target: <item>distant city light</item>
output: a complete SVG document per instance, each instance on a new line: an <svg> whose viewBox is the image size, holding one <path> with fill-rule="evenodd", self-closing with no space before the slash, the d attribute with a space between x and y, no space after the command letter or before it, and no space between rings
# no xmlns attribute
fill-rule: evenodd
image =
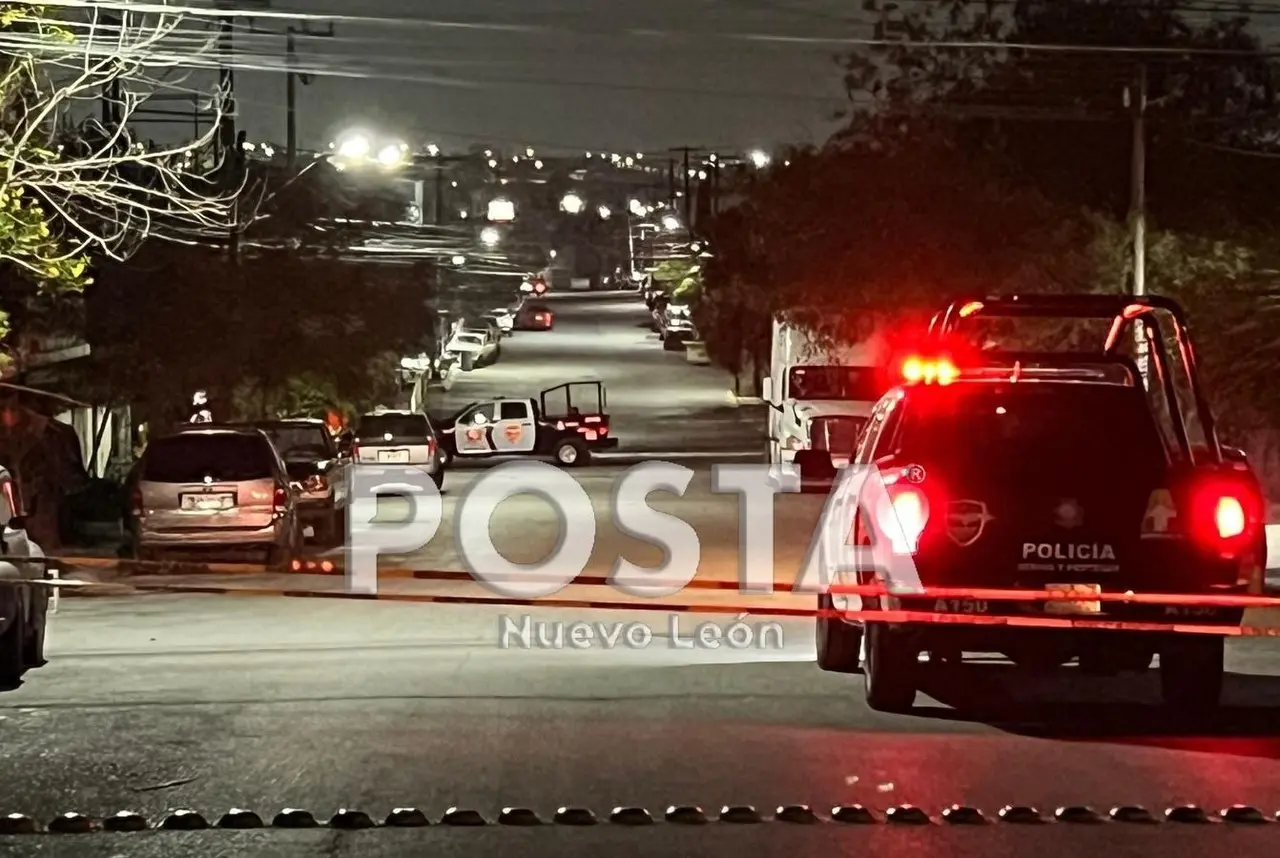
<svg viewBox="0 0 1280 858"><path fill-rule="evenodd" d="M597 210L597 213L601 219L609 219L612 213L609 207L604 205L600 205Z"/></svg>
<svg viewBox="0 0 1280 858"><path fill-rule="evenodd" d="M761 150L755 150L750 153L749 157L754 166L758 169L762 169L768 166L771 160L768 154Z"/></svg>
<svg viewBox="0 0 1280 858"><path fill-rule="evenodd" d="M527 147L525 151L526 157L533 158L535 154L535 150L531 147Z"/></svg>
<svg viewBox="0 0 1280 858"><path fill-rule="evenodd" d="M492 248L501 242L501 235L497 229L493 227L487 227L481 231L480 238L484 246Z"/></svg>
<svg viewBox="0 0 1280 858"><path fill-rule="evenodd" d="M585 204L581 197L575 193L571 192L565 195L561 201L561 209L570 214L579 214L584 208Z"/></svg>
<svg viewBox="0 0 1280 858"><path fill-rule="evenodd" d="M667 214L662 221L663 227L668 231L677 231L681 225L679 220L675 215Z"/></svg>
<svg viewBox="0 0 1280 858"><path fill-rule="evenodd" d="M488 162L488 166L492 169L498 167L498 162L494 159L490 158Z"/></svg>
<svg viewBox="0 0 1280 858"><path fill-rule="evenodd" d="M452 257L452 264L456 266L463 266L466 262L466 257L461 255L456 255Z"/></svg>
<svg viewBox="0 0 1280 858"><path fill-rule="evenodd" d="M539 170L543 169L544 163L540 160L535 160L534 167Z"/></svg>
<svg viewBox="0 0 1280 858"><path fill-rule="evenodd" d="M498 198L491 201L488 206L488 220L495 222L509 222L514 220L516 216L514 203L508 199L502 198Z"/></svg>
<svg viewBox="0 0 1280 858"><path fill-rule="evenodd" d="M434 157L438 156L440 152L439 146L433 143L427 146L427 152L429 156Z"/></svg>
<svg viewBox="0 0 1280 858"><path fill-rule="evenodd" d="M632 199L629 203L629 210L631 214L637 217L644 217L646 213L646 207L639 199Z"/></svg>
<svg viewBox="0 0 1280 858"><path fill-rule="evenodd" d="M553 249L549 251L549 258L554 260L557 256L557 251Z"/></svg>

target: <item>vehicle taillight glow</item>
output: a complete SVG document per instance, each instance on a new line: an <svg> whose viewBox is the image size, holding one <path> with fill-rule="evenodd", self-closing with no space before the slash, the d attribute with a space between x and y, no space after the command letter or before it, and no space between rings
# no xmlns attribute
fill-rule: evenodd
<svg viewBox="0 0 1280 858"><path fill-rule="evenodd" d="M888 538L895 554L914 554L918 548L920 541L929 519L929 503L925 492L917 486L890 486L889 490L892 506L887 515L882 517L880 523L881 530Z"/></svg>
<svg viewBox="0 0 1280 858"><path fill-rule="evenodd" d="M427 448L428 446L428 457L432 457L436 454L437 443L436 439L433 437L428 439Z"/></svg>
<svg viewBox="0 0 1280 858"><path fill-rule="evenodd" d="M276 512L282 512L286 510L288 505L289 492L287 488L283 486L276 486L273 498L273 507Z"/></svg>
<svg viewBox="0 0 1280 858"><path fill-rule="evenodd" d="M1231 496L1223 496L1218 499L1215 511L1215 521L1219 538L1224 539L1230 539L1243 535L1247 527L1247 518L1240 500Z"/></svg>
<svg viewBox="0 0 1280 858"><path fill-rule="evenodd" d="M1245 554L1251 550L1263 524L1265 503L1256 490L1252 490L1240 480L1214 476L1193 486L1190 493L1189 518L1191 536L1204 547L1226 557Z"/></svg>
<svg viewBox="0 0 1280 858"><path fill-rule="evenodd" d="M138 516L142 515L143 507L143 496L140 488L134 488L131 495L131 508L133 516ZM6 494L10 494L10 501L12 505L11 489L6 484Z"/></svg>

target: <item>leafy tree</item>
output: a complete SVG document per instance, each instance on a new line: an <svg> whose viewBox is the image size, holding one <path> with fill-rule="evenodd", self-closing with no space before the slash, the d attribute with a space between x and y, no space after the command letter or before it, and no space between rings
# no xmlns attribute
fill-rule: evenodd
<svg viewBox="0 0 1280 858"><path fill-rule="evenodd" d="M210 178L217 165L205 158L213 133L167 148L136 142L129 130L129 116L155 91L173 84L160 81L178 64L194 64L214 50L216 36L192 40L183 15L94 9L81 19L61 21L56 8L34 3L5 3L0 11L0 33L5 39L5 57L0 63L0 282L0 337L7 335L16 321L25 327L59 321L45 312L65 306L61 296L86 287L93 259L126 259L146 237L191 239L212 232L225 233L231 222L235 189L217 186ZM114 92L121 96L110 100L115 120L104 124L71 109L86 100L108 97ZM184 33L184 56L179 58L160 44L180 30Z"/></svg>
<svg viewBox="0 0 1280 858"><path fill-rule="evenodd" d="M191 393L206 389L218 418L268 416L367 407L394 396L394 363L402 353L415 352L434 324L434 273L429 266L381 264L352 258L347 245L357 237L334 214L362 215L386 201L382 196L333 196L332 173L317 169L289 183L266 184L259 216L242 237L240 259L220 247L181 248L163 243L149 244L127 262L104 267L88 295L92 344L101 361L96 374L116 400L137 404L143 418L163 424L188 418Z"/></svg>

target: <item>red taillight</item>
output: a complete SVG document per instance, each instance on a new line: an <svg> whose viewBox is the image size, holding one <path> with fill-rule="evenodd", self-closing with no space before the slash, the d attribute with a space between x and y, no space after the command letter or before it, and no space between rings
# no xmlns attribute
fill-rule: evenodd
<svg viewBox="0 0 1280 858"><path fill-rule="evenodd" d="M428 456L429 458L434 456L436 452L437 446L437 440L433 437L428 439L427 447L428 449Z"/></svg>
<svg viewBox="0 0 1280 858"><path fill-rule="evenodd" d="M142 515L143 507L143 496L140 488L134 488L131 495L131 507L132 513L135 517Z"/></svg>
<svg viewBox="0 0 1280 858"><path fill-rule="evenodd" d="M1247 521L1243 506L1237 498L1230 496L1219 497L1215 510L1215 522L1218 532L1218 536L1223 539L1231 539L1243 535L1247 528Z"/></svg>
<svg viewBox="0 0 1280 858"><path fill-rule="evenodd" d="M287 510L289 498L289 492L287 488L283 486L276 486L273 498L273 507L276 512L282 512Z"/></svg>
<svg viewBox="0 0 1280 858"><path fill-rule="evenodd" d="M1252 549L1252 544L1263 523L1263 501L1257 491L1252 489L1241 480L1228 478L1209 478L1192 487L1189 499L1189 523L1192 537L1203 546L1225 557L1241 554Z"/></svg>
<svg viewBox="0 0 1280 858"><path fill-rule="evenodd" d="M929 519L930 507L927 495L920 487L913 485L889 485L888 489L891 502L891 509L884 510L879 522L881 531L889 540L894 554L915 554Z"/></svg>
<svg viewBox="0 0 1280 858"><path fill-rule="evenodd" d="M358 458L360 450L359 444L353 444L351 448L351 454L353 458Z"/></svg>
<svg viewBox="0 0 1280 858"><path fill-rule="evenodd" d="M537 313L535 316L535 321L542 322L546 320L545 314L541 313Z"/></svg>

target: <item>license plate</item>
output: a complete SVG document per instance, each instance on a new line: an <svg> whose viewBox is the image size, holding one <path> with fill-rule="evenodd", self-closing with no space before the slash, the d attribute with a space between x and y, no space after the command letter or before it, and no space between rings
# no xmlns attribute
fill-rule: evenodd
<svg viewBox="0 0 1280 858"><path fill-rule="evenodd" d="M1100 614L1102 610L1102 604L1100 600L1073 599L1065 601L1053 600L1046 601L1045 606L1046 613L1065 615ZM1045 589L1056 596L1095 596L1101 594L1102 590L1101 585L1089 584L1048 584Z"/></svg>
<svg viewBox="0 0 1280 858"><path fill-rule="evenodd" d="M586 440L591 441L598 440L598 432L594 430L585 430L585 436Z"/></svg>
<svg viewBox="0 0 1280 858"><path fill-rule="evenodd" d="M235 507L235 494L189 494L183 496L181 500L182 509L186 511L218 511Z"/></svg>
<svg viewBox="0 0 1280 858"><path fill-rule="evenodd" d="M393 450L389 451L378 451L378 461L390 463L408 463L410 459L409 451L405 450Z"/></svg>

